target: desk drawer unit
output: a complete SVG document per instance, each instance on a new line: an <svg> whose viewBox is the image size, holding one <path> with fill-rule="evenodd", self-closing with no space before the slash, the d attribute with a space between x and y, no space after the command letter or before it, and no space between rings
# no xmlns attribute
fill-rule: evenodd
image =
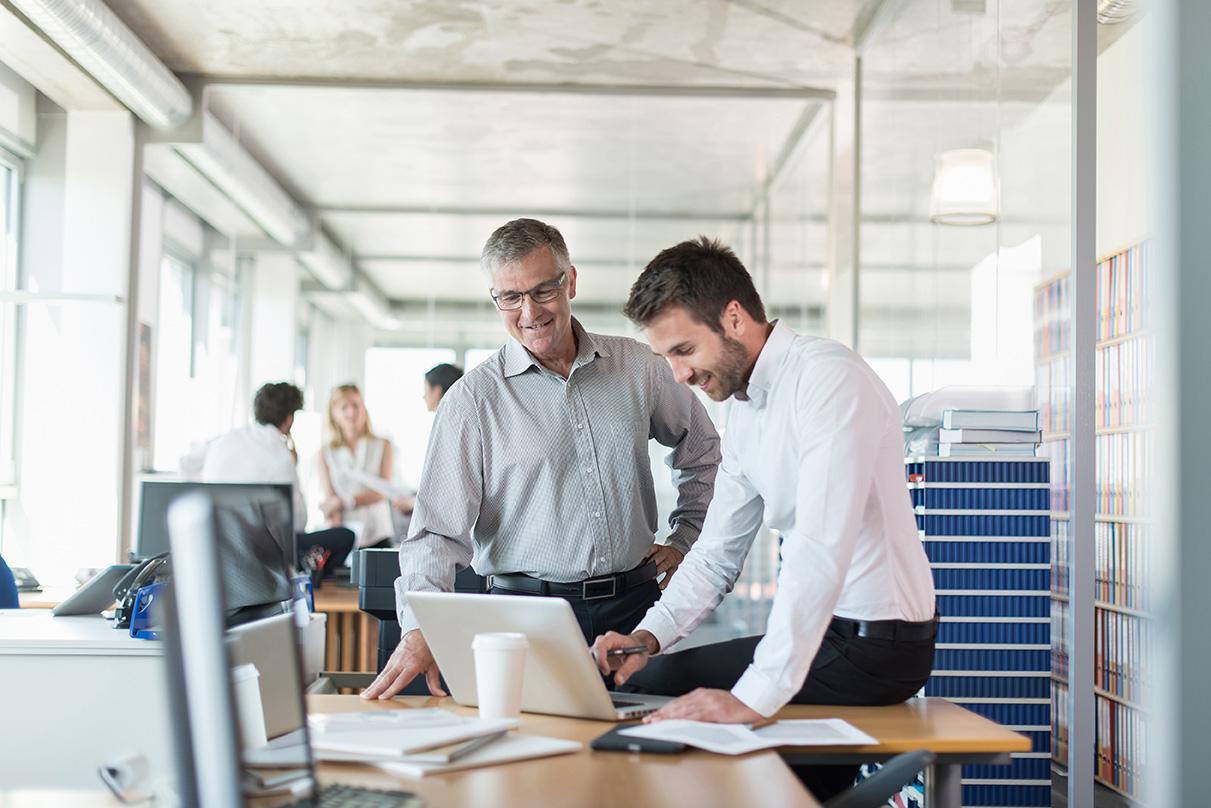
<svg viewBox="0 0 1211 808"><path fill-rule="evenodd" d="M967 765L962 770L962 801L964 806L1050 806L1051 709L1050 574L1051 569L1049 460L1030 457L1008 459L907 457L906 474L918 528L932 567L941 618L933 673L925 688L925 695L943 697L1033 739L1030 753L1014 753L1010 765Z"/></svg>

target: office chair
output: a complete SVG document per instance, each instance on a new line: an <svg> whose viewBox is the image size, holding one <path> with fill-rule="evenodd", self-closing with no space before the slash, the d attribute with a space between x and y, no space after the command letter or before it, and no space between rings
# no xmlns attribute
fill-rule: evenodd
<svg viewBox="0 0 1211 808"><path fill-rule="evenodd" d="M879 808L887 804L888 800L916 778L918 773L933 763L936 756L927 750L916 750L898 755L883 764L875 774L859 783L847 791L831 799L824 804L824 808Z"/></svg>
<svg viewBox="0 0 1211 808"><path fill-rule="evenodd" d="M0 609L14 609L19 608L19 600L18 591L13 573L1 556L0 558Z"/></svg>

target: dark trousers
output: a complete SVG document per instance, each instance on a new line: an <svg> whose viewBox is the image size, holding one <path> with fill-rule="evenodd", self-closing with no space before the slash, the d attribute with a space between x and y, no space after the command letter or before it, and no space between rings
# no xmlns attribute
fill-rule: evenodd
<svg viewBox="0 0 1211 808"><path fill-rule="evenodd" d="M296 545L300 562L312 548L320 547L329 553L324 565L324 577L331 577L336 569L343 565L355 542L355 535L349 528L337 527L308 533L296 532Z"/></svg>
<svg viewBox="0 0 1211 808"><path fill-rule="evenodd" d="M591 645L598 636L612 630L624 634L629 634L661 595L658 582L654 578L613 597L590 600L570 597L565 599L570 604L587 643ZM518 592L494 586L489 593L495 594L543 597L532 593Z"/></svg>
<svg viewBox="0 0 1211 808"><path fill-rule="evenodd" d="M847 636L829 626L802 688L790 701L795 704L852 705L888 705L902 702L918 693L928 679L933 663L935 640L897 641ZM645 669L634 676L622 689L658 695L681 696L699 687L730 690L748 667L761 636L752 636L653 657ZM816 798L822 802L852 786L858 770L857 765L792 767Z"/></svg>

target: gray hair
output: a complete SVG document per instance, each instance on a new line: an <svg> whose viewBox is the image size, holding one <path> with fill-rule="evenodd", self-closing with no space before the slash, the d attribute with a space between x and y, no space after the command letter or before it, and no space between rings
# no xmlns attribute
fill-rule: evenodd
<svg viewBox="0 0 1211 808"><path fill-rule="evenodd" d="M544 247L549 249L558 267L565 272L571 269L570 256L564 239L557 228L535 219L521 218L510 221L493 232L483 247L480 262L484 272L491 280L495 270L501 266L521 259L535 250Z"/></svg>

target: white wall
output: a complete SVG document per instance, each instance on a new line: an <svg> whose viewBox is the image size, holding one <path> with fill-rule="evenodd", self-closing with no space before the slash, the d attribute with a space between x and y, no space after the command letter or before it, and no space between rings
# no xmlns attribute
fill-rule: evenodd
<svg viewBox="0 0 1211 808"><path fill-rule="evenodd" d="M36 92L33 87L5 65L0 64L0 144L6 139L14 139L21 145L33 145L36 141Z"/></svg>

